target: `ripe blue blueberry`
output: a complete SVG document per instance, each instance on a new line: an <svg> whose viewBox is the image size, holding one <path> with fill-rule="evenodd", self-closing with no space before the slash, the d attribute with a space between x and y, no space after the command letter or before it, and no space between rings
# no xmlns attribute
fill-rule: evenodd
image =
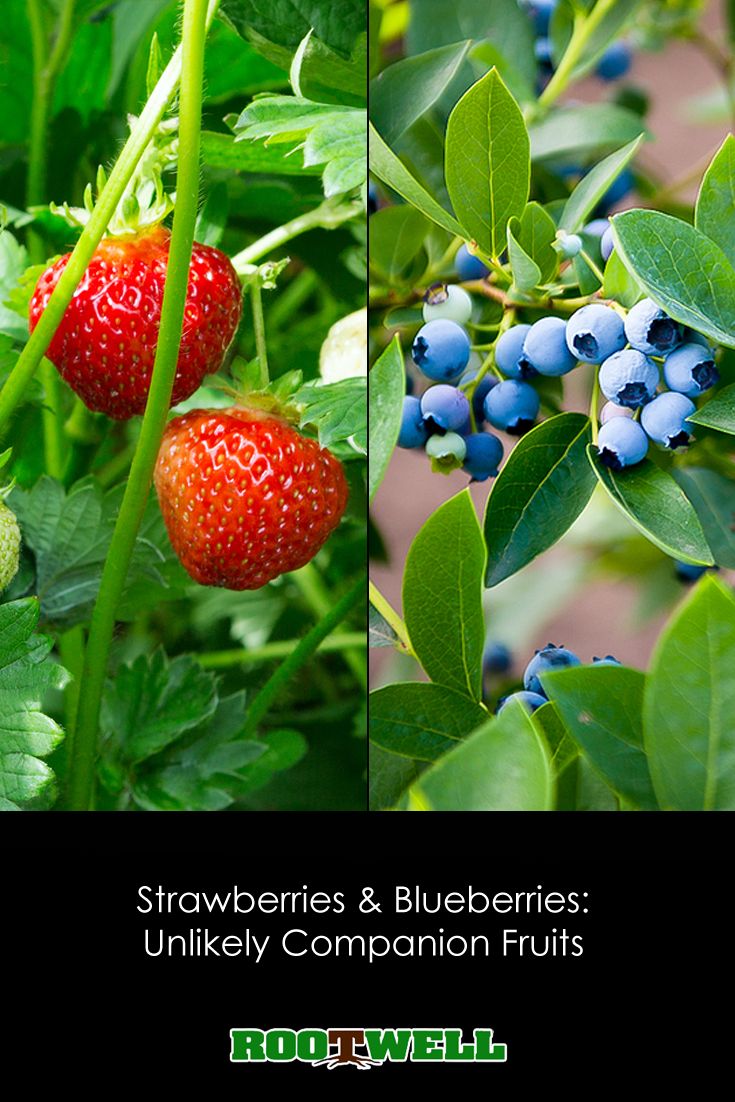
<svg viewBox="0 0 735 1102"><path fill-rule="evenodd" d="M614 665L615 666L620 666L621 662L612 655L608 655L603 658L597 657L598 656L593 657L593 665L608 666Z"/></svg>
<svg viewBox="0 0 735 1102"><path fill-rule="evenodd" d="M563 319L551 315L540 319L532 325L525 338L523 349L525 357L539 374L549 376L561 376L566 374L577 365L577 361L568 348L566 340L566 324Z"/></svg>
<svg viewBox="0 0 735 1102"><path fill-rule="evenodd" d="M619 406L612 402L607 402L601 410L599 420L602 425L606 424L609 420L615 417L624 417L633 418L634 414L630 408Z"/></svg>
<svg viewBox="0 0 735 1102"><path fill-rule="evenodd" d="M531 328L529 324L519 324L505 331L498 340L495 346L495 363L499 370L508 378L524 379L537 375L536 371L524 354L524 341Z"/></svg>
<svg viewBox="0 0 735 1102"><path fill-rule="evenodd" d="M675 560L674 564L676 576L682 581L689 584L699 580L707 570L707 567Z"/></svg>
<svg viewBox="0 0 735 1102"><path fill-rule="evenodd" d="M715 365L714 356L708 348L699 343L687 343L679 346L665 358L663 371L665 381L670 390L692 397L698 396L717 383L719 379L719 373Z"/></svg>
<svg viewBox="0 0 735 1102"><path fill-rule="evenodd" d="M378 210L379 197L376 185L370 181L368 188L368 193L367 204L368 214L371 215Z"/></svg>
<svg viewBox="0 0 735 1102"><path fill-rule="evenodd" d="M465 441L458 433L448 432L443 435L434 435L429 438L425 450L427 455L433 462L434 469L441 470L443 466L449 469L456 469L464 460L466 453L466 446Z"/></svg>
<svg viewBox="0 0 735 1102"><path fill-rule="evenodd" d="M523 381L508 379L500 383L492 389L485 399L485 414L488 421L496 428L514 435L521 435L532 426L540 408L539 396L532 386Z"/></svg>
<svg viewBox="0 0 735 1102"><path fill-rule="evenodd" d="M548 702L547 698L536 692L522 691L518 691L507 696L501 699L496 710L496 714L500 714L511 701L517 700L531 713Z"/></svg>
<svg viewBox="0 0 735 1102"><path fill-rule="evenodd" d="M459 431L469 419L470 409L468 400L462 391L455 387L445 384L440 384L431 387L424 393L420 401L422 415L429 434L435 433L437 429L455 432Z"/></svg>
<svg viewBox="0 0 735 1102"><path fill-rule="evenodd" d="M666 355L681 343L682 335L682 327L672 319L649 298L645 298L631 308L625 323L625 328L627 339L633 348L648 355Z"/></svg>
<svg viewBox="0 0 735 1102"><path fill-rule="evenodd" d="M606 262L608 261L614 249L614 241L611 227L608 227L601 239L600 246L602 259Z"/></svg>
<svg viewBox="0 0 735 1102"><path fill-rule="evenodd" d="M462 244L457 253L455 259L455 269L460 280L464 281L479 280L484 278L489 274L489 270L478 257L470 253L466 244Z"/></svg>
<svg viewBox="0 0 735 1102"><path fill-rule="evenodd" d="M545 695L539 676L550 670L581 665L580 659L572 652L566 648L549 643L543 648L537 651L525 669L523 680L524 688L533 693Z"/></svg>
<svg viewBox="0 0 735 1102"><path fill-rule="evenodd" d="M428 289L424 297L423 318L425 322L442 318L454 321L460 325L464 325L471 319L473 305L471 296L461 286L438 283Z"/></svg>
<svg viewBox="0 0 735 1102"><path fill-rule="evenodd" d="M550 40L546 37L541 37L536 39L534 46L535 57L542 71L549 73L553 72L553 66L551 45Z"/></svg>
<svg viewBox="0 0 735 1102"><path fill-rule="evenodd" d="M671 450L688 445L691 431L686 419L695 411L695 405L686 395L673 391L666 391L644 406L641 413L641 423L644 430L653 441Z"/></svg>
<svg viewBox="0 0 735 1102"><path fill-rule="evenodd" d="M588 363L599 364L624 347L626 342L623 320L615 310L602 304L589 304L576 311L568 320L566 328L566 339L568 347L575 357Z"/></svg>
<svg viewBox="0 0 735 1102"><path fill-rule="evenodd" d="M483 671L485 676L495 674L503 674L509 672L512 666L512 654L508 647L503 643L494 641L489 641L485 647L483 655Z"/></svg>
<svg viewBox="0 0 735 1102"><path fill-rule="evenodd" d="M402 417L398 440L398 446L405 448L416 448L424 446L428 438L428 432L424 422L419 399L411 396L404 397Z"/></svg>
<svg viewBox="0 0 735 1102"><path fill-rule="evenodd" d="M481 427L485 420L484 402L487 395L493 387L497 385L498 381L494 375L487 373L480 381L476 387L472 399L472 407L477 426ZM459 385L466 389L467 385L472 383L477 375L477 369L469 369L464 372L459 381Z"/></svg>
<svg viewBox="0 0 735 1102"><path fill-rule="evenodd" d="M600 428L598 438L598 454L601 462L613 470L618 471L636 464L644 459L648 450L648 437L638 422L624 417L614 417Z"/></svg>
<svg viewBox="0 0 735 1102"><path fill-rule="evenodd" d="M448 381L454 379L466 368L470 354L470 342L466 331L454 321L443 319L436 319L425 324L416 335L412 348L412 356L415 363L425 376L436 381Z"/></svg>
<svg viewBox="0 0 735 1102"><path fill-rule="evenodd" d="M606 81L613 81L619 79L627 73L630 68L632 59L630 49L624 41L618 41L609 47L602 56L596 68L596 75Z"/></svg>
<svg viewBox="0 0 735 1102"><path fill-rule="evenodd" d="M538 35L545 35L548 33L551 17L558 3L558 0L531 0L530 4L528 4L529 10L534 20L535 30Z"/></svg>
<svg viewBox="0 0 735 1102"><path fill-rule="evenodd" d="M474 481L481 482L491 477L496 477L498 473L498 466L503 456L503 444L495 435L488 433L473 433L465 437L466 453L463 469Z"/></svg>
<svg viewBox="0 0 735 1102"><path fill-rule="evenodd" d="M583 240L576 234L566 234L558 239L559 248L563 257L567 259L571 259L577 256L583 248Z"/></svg>
<svg viewBox="0 0 735 1102"><path fill-rule="evenodd" d="M599 381L601 389L606 398L616 404L632 408L637 408L653 398L659 382L659 372L655 363L641 352L634 349L625 349L615 353L604 361L599 372Z"/></svg>

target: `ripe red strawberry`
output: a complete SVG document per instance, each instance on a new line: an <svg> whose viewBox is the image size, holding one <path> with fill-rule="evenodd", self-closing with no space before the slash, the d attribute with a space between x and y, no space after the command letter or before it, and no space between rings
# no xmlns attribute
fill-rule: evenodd
<svg viewBox="0 0 735 1102"><path fill-rule="evenodd" d="M160 226L139 235L105 238L98 247L68 307L46 355L88 407L121 421L144 411L155 356L170 241L170 231ZM205 375L219 370L241 316L242 296L238 278L228 258L216 248L195 244L192 256L181 345L171 404L185 400L200 386ZM30 304L30 330L34 328L69 258L67 253L40 276Z"/></svg>
<svg viewBox="0 0 735 1102"><path fill-rule="evenodd" d="M347 504L348 488L341 464L326 448L303 436L281 418L258 411L232 408L224 410L197 410L171 420L164 435L155 472L156 489L171 543L185 569L199 584L225 587L235 590L258 589L280 574L298 569L312 559L336 527Z"/></svg>

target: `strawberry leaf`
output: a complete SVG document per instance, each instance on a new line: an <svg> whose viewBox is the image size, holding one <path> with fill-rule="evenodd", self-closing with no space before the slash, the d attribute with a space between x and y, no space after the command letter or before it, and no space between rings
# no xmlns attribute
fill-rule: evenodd
<svg viewBox="0 0 735 1102"><path fill-rule="evenodd" d="M367 455L367 382L365 378L352 377L330 384L308 383L299 390L294 400L301 408L300 427L314 426L317 430L320 444L325 447L344 442L349 443L355 453Z"/></svg>

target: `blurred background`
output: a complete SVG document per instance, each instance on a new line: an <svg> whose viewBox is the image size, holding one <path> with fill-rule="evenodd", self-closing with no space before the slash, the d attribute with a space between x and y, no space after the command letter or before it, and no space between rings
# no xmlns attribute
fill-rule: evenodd
<svg viewBox="0 0 735 1102"><path fill-rule="evenodd" d="M508 677L519 676L534 650L550 642L571 648L585 661L609 654L634 667L645 668L656 639L670 612L686 591L686 585L676 574L673 561L640 536L598 489L584 513L560 543L516 575L485 593L487 639L507 646L513 658ZM564 104L612 99L646 105L645 123L651 135L636 159L634 189L610 207L610 213L638 206L655 206L687 218L705 168L731 127L731 108L723 84L720 51L726 36L726 2L701 3L697 36L685 41L651 38L646 49L635 46L629 71L613 85L591 76L573 86L563 100ZM423 453L396 449L374 505L373 579L395 608L401 608L401 578L408 549L419 528L442 503L467 485L467 476L458 471L448 476L432 473ZM415 662L386 648L371 651L373 687L397 680L423 678ZM589 382L584 369L565 381L565 408L587 410ZM492 484L487 482L470 488L480 517ZM402 55L395 41L385 49L384 65ZM414 20L422 2L411 4ZM514 440L505 437L506 456Z"/></svg>

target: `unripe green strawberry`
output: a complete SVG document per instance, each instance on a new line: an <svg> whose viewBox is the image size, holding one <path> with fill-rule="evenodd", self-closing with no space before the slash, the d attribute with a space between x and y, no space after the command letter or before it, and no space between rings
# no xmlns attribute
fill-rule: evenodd
<svg viewBox="0 0 735 1102"><path fill-rule="evenodd" d="M222 410L197 410L171 420L164 435L154 477L160 505L171 543L186 571L200 584L239 590L260 588L278 575L298 569L312 559L338 524L347 503L348 487L341 463L326 449L302 435L281 417L255 410L233 408Z"/></svg>
<svg viewBox="0 0 735 1102"><path fill-rule="evenodd" d="M16 576L19 565L19 556L21 544L21 533L15 516L5 503L0 500L0 591L4 590Z"/></svg>

